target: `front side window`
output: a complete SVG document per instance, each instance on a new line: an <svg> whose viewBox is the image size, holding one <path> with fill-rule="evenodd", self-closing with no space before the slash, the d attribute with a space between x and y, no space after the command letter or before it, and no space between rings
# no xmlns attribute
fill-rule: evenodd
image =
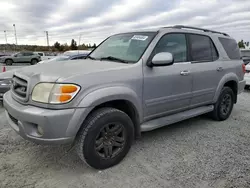
<svg viewBox="0 0 250 188"><path fill-rule="evenodd" d="M24 56L32 56L34 54L31 52L26 52L25 51Z"/></svg>
<svg viewBox="0 0 250 188"><path fill-rule="evenodd" d="M172 54L174 58L174 62L186 62L187 60L187 50L186 39L185 34L167 34L160 39L155 48L153 52L154 55L161 52L167 52L172 53Z"/></svg>
<svg viewBox="0 0 250 188"><path fill-rule="evenodd" d="M24 56L24 53L19 53L15 54L16 57L20 57Z"/></svg>
<svg viewBox="0 0 250 188"><path fill-rule="evenodd" d="M213 61L217 59L218 58L218 54L213 43L209 37L207 36L193 34L189 34L191 57L191 61L195 62L206 61Z"/></svg>
<svg viewBox="0 0 250 188"><path fill-rule="evenodd" d="M138 61L141 57L148 46L156 34L155 32L137 32L135 33L127 33L115 35L110 37L100 45L90 54L90 58L99 59L110 57L113 57L109 59L111 59L115 60L115 58L118 59L125 61L134 63Z"/></svg>

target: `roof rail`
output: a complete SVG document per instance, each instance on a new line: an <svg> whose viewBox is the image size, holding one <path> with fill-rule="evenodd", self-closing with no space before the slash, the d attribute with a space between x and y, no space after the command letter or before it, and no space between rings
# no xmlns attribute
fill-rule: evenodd
<svg viewBox="0 0 250 188"><path fill-rule="evenodd" d="M221 34L225 36L230 36L226 33L224 33L211 30L202 28L188 26L180 25L176 25L171 28L185 29L189 29L198 30L205 32L209 32L214 33Z"/></svg>

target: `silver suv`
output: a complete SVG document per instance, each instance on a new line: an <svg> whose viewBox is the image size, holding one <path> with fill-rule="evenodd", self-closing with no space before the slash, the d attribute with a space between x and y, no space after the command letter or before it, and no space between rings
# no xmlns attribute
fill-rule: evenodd
<svg viewBox="0 0 250 188"><path fill-rule="evenodd" d="M230 115L234 105L237 101L237 95L243 91L245 84L244 78L245 66L241 59L239 50L236 41L226 34L205 29L183 26L174 26L152 31L147 31L124 33L111 36L101 43L95 50L91 52L87 59L60 63L60 67L55 63L31 66L16 72L13 77L13 85L10 91L4 95L4 104L8 121L11 127L24 138L33 142L51 144L74 144L79 157L93 168L104 169L119 163L129 151L134 139L140 137L142 132L149 131L193 117L208 113L214 119L220 121L226 120Z"/></svg>
<svg viewBox="0 0 250 188"><path fill-rule="evenodd" d="M6 56L0 57L0 63L5 63L5 64L10 66L11 65L14 63L31 63L29 64L33 65L37 64L40 60L41 62L41 58L40 55L36 54L32 52L20 52L15 54L14 54L10 56Z"/></svg>

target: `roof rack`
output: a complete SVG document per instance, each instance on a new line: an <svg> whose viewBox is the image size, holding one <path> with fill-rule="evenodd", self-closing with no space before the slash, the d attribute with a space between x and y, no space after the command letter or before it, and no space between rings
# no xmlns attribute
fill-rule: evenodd
<svg viewBox="0 0 250 188"><path fill-rule="evenodd" d="M186 29L190 29L197 30L205 32L209 32L214 33L221 34L225 36L230 36L226 33L224 33L211 30L202 28L188 26L180 25L176 25L170 28ZM165 27L168 28L170 27Z"/></svg>

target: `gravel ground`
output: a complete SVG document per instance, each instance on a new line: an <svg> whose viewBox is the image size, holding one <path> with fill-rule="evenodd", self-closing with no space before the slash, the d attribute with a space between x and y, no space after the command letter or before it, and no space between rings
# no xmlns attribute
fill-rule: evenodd
<svg viewBox="0 0 250 188"><path fill-rule="evenodd" d="M102 171L98 171L90 168L83 164L69 147L65 146L61 147L39 146L24 140L17 135L7 124L4 114L4 110L0 107L0 188L30 188L34 187L39 188L51 188L58 187L62 188L105 187L131 187L135 188L140 187L155 188L159 187L174 188L184 187L189 188L208 188L212 187L221 188L233 188L237 187L242 188L250 187L250 119L250 92L245 92L239 96L239 102L235 107L232 116L227 121L221 122L216 122L204 117L195 118L144 134L141 139L136 141L126 158L118 165L112 168Z"/></svg>

